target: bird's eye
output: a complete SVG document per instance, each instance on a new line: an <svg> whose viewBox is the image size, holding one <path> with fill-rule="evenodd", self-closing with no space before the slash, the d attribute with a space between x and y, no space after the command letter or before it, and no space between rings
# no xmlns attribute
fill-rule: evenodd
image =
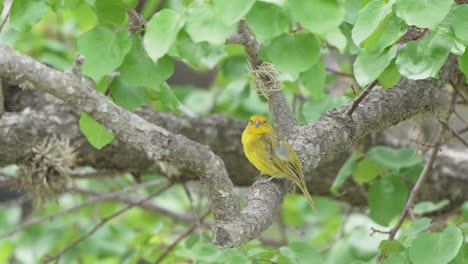
<svg viewBox="0 0 468 264"><path fill-rule="evenodd" d="M262 124L265 124L266 122L267 121L263 121Z"/></svg>

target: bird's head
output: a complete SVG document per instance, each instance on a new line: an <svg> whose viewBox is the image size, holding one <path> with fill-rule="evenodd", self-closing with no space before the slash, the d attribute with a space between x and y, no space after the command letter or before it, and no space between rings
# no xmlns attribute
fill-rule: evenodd
<svg viewBox="0 0 468 264"><path fill-rule="evenodd" d="M264 134L273 132L273 128L269 122L267 120L265 116L261 115L252 115L247 126L247 129L253 134Z"/></svg>

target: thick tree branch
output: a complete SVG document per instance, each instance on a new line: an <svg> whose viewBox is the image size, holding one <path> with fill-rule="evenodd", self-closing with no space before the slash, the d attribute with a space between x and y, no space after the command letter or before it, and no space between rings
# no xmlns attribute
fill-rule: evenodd
<svg viewBox="0 0 468 264"><path fill-rule="evenodd" d="M400 122L432 106L432 91L440 88L445 84L448 73L454 69L454 62L450 60L440 74L440 80L409 81L404 79L396 88L385 91L377 90L372 92L360 105L353 114L353 120L347 119L345 113L349 106L345 106L327 113L318 120L306 126L294 127L293 136L293 145L300 155L312 193L321 194L329 194L329 188L334 176L340 165L327 166L327 170L330 176L322 178L323 174L312 169L336 159L337 152L348 148L355 142L370 132L377 131ZM214 230L214 237L225 246L235 246L244 243L253 238L265 230L277 216L277 211L286 188L281 182L271 182L252 189L249 195L247 206L235 221L219 221ZM193 133L193 127L201 120L208 122L210 129L203 130L195 136L211 142L219 141L212 135L224 135L229 138L238 140L243 127L242 123L230 120L226 122L221 118L216 121L210 117L203 119L193 119L160 113L150 113L167 123L168 130L172 126L176 129L186 129L184 133L188 134ZM131 149L145 160L145 168L155 168L168 167L167 164L176 164L181 168L190 169L188 163L181 163L176 160L163 160L164 165L156 164L146 156L147 152L144 148L134 149L128 145L115 142L108 147L115 147L115 155L124 148ZM4 133L8 135L19 121L24 120L19 117L27 118L31 111L26 108L18 113L7 112L0 122L0 134ZM345 197L351 203L358 204L365 200L365 192L350 193L350 197ZM224 150L225 153L237 154L237 160L243 160L241 146L233 144L231 150ZM76 125L76 119L66 119L70 127L62 132L80 133ZM52 133L50 129L33 131L25 132L37 136L46 136ZM460 188L455 181L445 179L444 181L451 189ZM256 219L257 226L251 224L247 218L251 216L245 212L253 212L258 211L251 219ZM10 159L10 163L15 163L18 159L14 160L6 156L8 148L0 154L0 159ZM0 78L6 74L3 70L4 58L0 58ZM51 120L54 120L52 109L51 113L43 113L43 120L49 120L49 116L52 112ZM252 169L245 169L254 171L243 175L244 181L256 172ZM436 184L447 171L446 170L433 179ZM51 124L58 127L62 119L55 119ZM70 110L66 110L68 115L76 118L76 113ZM240 168L247 168L249 163L244 160ZM190 156L199 157L199 152L190 152ZM437 190L442 195L452 195L442 190ZM312 181L310 175L322 175ZM456 201L465 194L458 192ZM130 158L129 154L123 151L121 155ZM467 180L458 178L458 185ZM103 159L110 160L105 154L100 154ZM29 148L25 147L21 153L27 153ZM236 128L231 131L229 126L234 124ZM344 160L347 155L342 155L339 159ZM97 164L103 164L98 160L93 160ZM16 76L9 73L10 78ZM30 122L29 131L33 127ZM234 166L231 171L237 171ZM56 107L51 104L50 109ZM229 142L224 139L220 142ZM262 191L256 191L261 187ZM45 106L44 111L49 107Z"/></svg>
<svg viewBox="0 0 468 264"><path fill-rule="evenodd" d="M153 125L134 113L128 112L114 104L103 95L98 92L87 82L81 80L71 73L65 73L48 67L5 46L0 46L0 76L18 84L25 88L33 88L50 94L68 103L79 111L85 112L98 121L124 142L144 152L149 159L155 162L159 161L180 163L184 167L189 168L199 176L202 184L206 189L211 208L217 220L226 220L236 218L240 210L238 200L234 193L233 186L221 159L217 156L206 146L191 140L181 135L172 133L158 126Z"/></svg>

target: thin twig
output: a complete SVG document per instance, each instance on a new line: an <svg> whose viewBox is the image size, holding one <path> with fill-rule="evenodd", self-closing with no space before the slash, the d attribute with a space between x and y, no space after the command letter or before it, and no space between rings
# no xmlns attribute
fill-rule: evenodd
<svg viewBox="0 0 468 264"><path fill-rule="evenodd" d="M351 206L346 213L342 226L339 232L332 241L331 241L326 245L319 250L320 253L323 253L327 251L338 241L345 236L345 226L350 217L350 216L353 211L353 207Z"/></svg>
<svg viewBox="0 0 468 264"><path fill-rule="evenodd" d="M225 44L240 44L244 46L245 52L249 58L250 64L254 69L256 69L261 66L263 62L258 55L259 45L257 41L253 35L250 29L246 23L245 19L241 19L238 24L237 28L236 33L230 35L226 40Z"/></svg>
<svg viewBox="0 0 468 264"><path fill-rule="evenodd" d="M378 81L376 80L367 86L367 87L361 95L354 100L350 109L348 110L347 115L350 116L351 116L354 111L359 105L364 98L370 93L373 88L377 85Z"/></svg>
<svg viewBox="0 0 468 264"><path fill-rule="evenodd" d="M101 201L108 200L139 189L144 188L160 185L168 181L165 179L157 179L159 180L150 181L140 184L133 185L125 188L119 191L105 193L97 197L88 200L80 204L67 209L56 212L52 214L34 219L32 219L22 223L9 232L4 233L0 235L0 239L7 237L32 225L51 220L58 217L78 210L86 206L94 204ZM72 186L71 190L75 189Z"/></svg>
<svg viewBox="0 0 468 264"><path fill-rule="evenodd" d="M464 146L468 148L468 142L467 142L459 135L450 127L445 123L444 122L440 122L444 128L451 132L451 134L461 142Z"/></svg>
<svg viewBox="0 0 468 264"><path fill-rule="evenodd" d="M415 200L416 196L425 180L431 171L441 145L440 141L436 143L432 151L431 155L415 185L411 190L409 198L403 211L397 223L390 231L389 236L389 240L393 240L403 221L407 215Z"/></svg>
<svg viewBox="0 0 468 264"><path fill-rule="evenodd" d="M2 20L2 24L0 26L0 32L1 32L4 26L8 20L9 16L10 16L11 6L10 7L10 8L7 13L3 21Z"/></svg>
<svg viewBox="0 0 468 264"><path fill-rule="evenodd" d="M460 91L453 81L449 81L452 87L457 94L462 98L463 102L466 102L464 103L468 104L468 99L466 98L465 97Z"/></svg>
<svg viewBox="0 0 468 264"><path fill-rule="evenodd" d="M397 222L393 228L388 231L389 236L388 241L390 241L394 239L397 232L413 206L414 202L419 191L422 185L432 169L441 145L439 139L435 144L429 159L425 165L423 170L416 183L412 189L410 195L404 208ZM377 259L379 260L385 255L386 247L383 254L378 254Z"/></svg>
<svg viewBox="0 0 468 264"><path fill-rule="evenodd" d="M186 183L182 183L183 188L188 198L193 216L195 220L195 223L197 226L198 233L200 240L203 240L203 236L200 226L201 228L201 221L197 213L197 211L194 203L193 198L189 189Z"/></svg>
<svg viewBox="0 0 468 264"><path fill-rule="evenodd" d="M116 212L106 217L101 219L101 221L85 234L78 238L55 254L46 258L43 263L48 263L59 259L64 253L78 244L96 232L98 229L111 220L121 215L130 209L135 205L129 204ZM143 199L140 200L137 204L143 203L162 193L170 188L174 183L170 183L158 191L152 193Z"/></svg>
<svg viewBox="0 0 468 264"><path fill-rule="evenodd" d="M354 75L350 73L342 72L332 69L327 67L326 70L328 72L332 73L336 75L352 78L354 79Z"/></svg>
<svg viewBox="0 0 468 264"><path fill-rule="evenodd" d="M391 232L389 231L385 231L377 229L373 227L371 227L371 231L372 231L370 234L370 236L372 236L376 233L384 234L388 234Z"/></svg>
<svg viewBox="0 0 468 264"><path fill-rule="evenodd" d="M459 136L460 135L468 131L468 126L458 131Z"/></svg>
<svg viewBox="0 0 468 264"><path fill-rule="evenodd" d="M194 223L186 230L179 235L174 242L169 245L166 249L163 254L159 256L159 257L155 262L156 264L161 263L161 262L172 250L179 242L188 236L196 229L197 229L198 224L196 223ZM200 219L202 220L207 217L210 212L211 211L208 211L202 215Z"/></svg>
<svg viewBox="0 0 468 264"><path fill-rule="evenodd" d="M74 179L94 179L111 178L119 176L123 176L127 174L127 172L120 171L116 170L110 170L90 171L85 171L79 170L81 171L73 172L70 176Z"/></svg>

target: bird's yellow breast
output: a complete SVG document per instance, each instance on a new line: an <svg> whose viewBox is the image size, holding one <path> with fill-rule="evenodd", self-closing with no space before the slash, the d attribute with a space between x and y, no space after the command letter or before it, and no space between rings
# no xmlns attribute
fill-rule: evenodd
<svg viewBox="0 0 468 264"><path fill-rule="evenodd" d="M272 134L263 134L259 135L250 133L247 130L242 133L242 142L245 154L248 160L260 171L270 176L274 176L279 177L284 176L277 168L273 162L272 154L273 154L276 148L276 140L273 139L274 135Z"/></svg>

